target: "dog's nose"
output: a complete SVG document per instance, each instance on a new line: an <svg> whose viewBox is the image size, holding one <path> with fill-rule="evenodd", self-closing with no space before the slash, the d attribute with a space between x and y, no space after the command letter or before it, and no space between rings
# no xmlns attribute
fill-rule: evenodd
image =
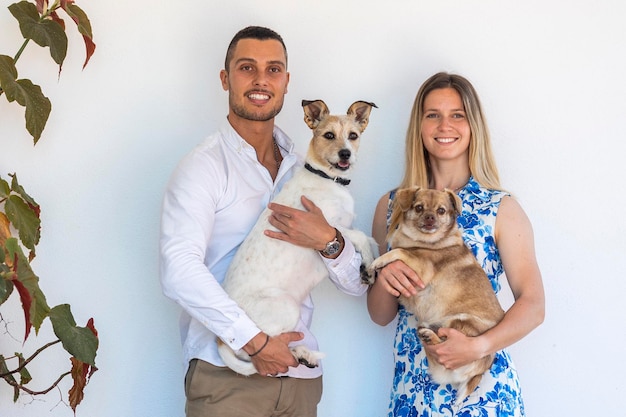
<svg viewBox="0 0 626 417"><path fill-rule="evenodd" d="M340 159L345 160L349 159L351 156L351 151L347 149L343 149L339 151L339 155Z"/></svg>

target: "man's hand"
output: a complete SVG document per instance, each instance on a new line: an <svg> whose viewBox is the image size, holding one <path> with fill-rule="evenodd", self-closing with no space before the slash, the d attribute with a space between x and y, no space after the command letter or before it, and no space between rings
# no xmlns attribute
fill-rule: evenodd
<svg viewBox="0 0 626 417"><path fill-rule="evenodd" d="M265 230L265 235L277 239L285 241L298 246L314 249L319 251L325 249L326 243L331 241L335 238L336 232L334 228L328 224L320 208L307 198L302 195L301 200L305 210L301 210L275 203L269 203L268 208L273 211L269 219L269 223L280 231Z"/></svg>
<svg viewBox="0 0 626 417"><path fill-rule="evenodd" d="M274 376L278 374L287 372L289 367L297 367L299 364L291 352L288 346L291 342L302 340L304 336L301 332L286 332L274 337L270 337L265 347L261 348L264 344L267 338L266 334L261 332L254 337L249 343L244 346L244 350L249 354L259 352L250 358L252 362L260 375L267 376Z"/></svg>

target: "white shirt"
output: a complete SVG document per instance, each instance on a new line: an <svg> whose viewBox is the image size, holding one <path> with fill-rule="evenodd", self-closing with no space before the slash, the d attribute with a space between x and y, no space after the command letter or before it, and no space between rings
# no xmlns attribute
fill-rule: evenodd
<svg viewBox="0 0 626 417"><path fill-rule="evenodd" d="M295 154L293 142L278 127L274 127L274 136L284 156L275 182L257 158L255 149L236 133L227 121L219 131L209 137L182 160L171 176L163 201L160 244L161 266L161 282L164 294L182 306L180 325L184 364L195 358L220 366L224 365L217 351L216 336L235 350L239 350L261 331L245 313L220 287L233 256L269 202L285 183L302 164L301 158ZM329 270L331 279L339 289L349 294L361 296L368 288L360 282L360 269L361 257L347 239L344 249L339 257L333 260L323 258ZM317 349L317 341L310 331L313 309L313 304L310 295L301 306L301 321L295 330L303 332L306 336L302 342L312 349ZM288 376L312 379L322 374L321 367L310 369L302 365L289 370Z"/></svg>

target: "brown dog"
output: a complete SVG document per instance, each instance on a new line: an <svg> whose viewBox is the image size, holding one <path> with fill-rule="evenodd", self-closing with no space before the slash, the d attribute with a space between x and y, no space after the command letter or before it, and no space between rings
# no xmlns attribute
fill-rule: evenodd
<svg viewBox="0 0 626 417"><path fill-rule="evenodd" d="M397 190L390 229L390 244L393 249L375 260L369 269L376 270L396 260L401 260L415 271L426 286L413 297L400 297L399 301L418 318L418 334L424 344L437 344L443 341L436 335L439 328L453 328L469 336L477 336L496 325L502 318L504 313L495 295L488 278L468 247L464 243L456 219L461 209L461 199L451 190L439 191L415 187ZM451 384L458 389L458 403L476 388L483 374L493 363L494 355L489 355L455 370L448 370L429 356L429 371L434 381L443 384Z"/></svg>

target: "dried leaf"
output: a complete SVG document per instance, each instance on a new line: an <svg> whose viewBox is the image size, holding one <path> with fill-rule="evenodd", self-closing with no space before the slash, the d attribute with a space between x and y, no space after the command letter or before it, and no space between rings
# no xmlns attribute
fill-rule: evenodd
<svg viewBox="0 0 626 417"><path fill-rule="evenodd" d="M12 236L10 230L10 222L7 216L2 212L0 212L0 247L4 248L6 240ZM0 261L3 261L4 257L3 252L0 256Z"/></svg>
<svg viewBox="0 0 626 417"><path fill-rule="evenodd" d="M68 392L68 394L70 405L75 414L76 408L84 398L84 389L87 384L87 375L89 366L73 357L70 358L72 364L71 375L74 383Z"/></svg>

